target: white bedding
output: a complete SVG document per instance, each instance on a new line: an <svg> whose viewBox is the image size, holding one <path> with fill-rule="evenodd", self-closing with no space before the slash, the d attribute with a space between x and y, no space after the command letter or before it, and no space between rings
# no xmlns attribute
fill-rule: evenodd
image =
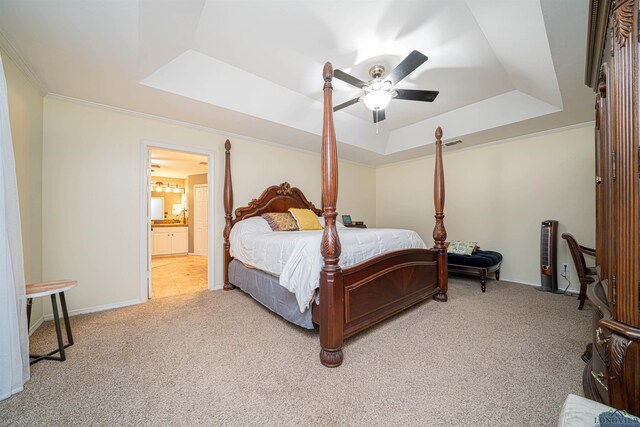
<svg viewBox="0 0 640 427"><path fill-rule="evenodd" d="M273 232L264 218L253 217L236 223L230 233L230 254L239 261L279 277L280 284L295 294L301 312L307 310L319 285L319 275L324 261L320 253L321 231ZM385 253L403 249L416 248L428 248L416 232L408 230L394 229L369 229L347 228L339 224L338 229L342 250L340 258L340 266L346 268Z"/></svg>

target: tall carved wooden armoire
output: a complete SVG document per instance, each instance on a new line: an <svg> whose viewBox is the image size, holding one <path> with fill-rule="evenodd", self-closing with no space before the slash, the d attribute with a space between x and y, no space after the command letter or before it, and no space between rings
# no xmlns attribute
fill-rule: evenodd
<svg viewBox="0 0 640 427"><path fill-rule="evenodd" d="M588 295L594 306L593 335L593 355L585 370L583 380L586 396L640 416L640 214L639 197L640 185L638 116L639 112L638 61L638 9L640 0L591 0L586 71L586 83L596 91L595 113L596 189L596 262L600 270L599 280L589 286Z"/></svg>

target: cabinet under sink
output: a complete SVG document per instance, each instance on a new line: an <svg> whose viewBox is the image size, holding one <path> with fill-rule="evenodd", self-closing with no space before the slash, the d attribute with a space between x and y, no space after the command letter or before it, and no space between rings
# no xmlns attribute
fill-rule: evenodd
<svg viewBox="0 0 640 427"><path fill-rule="evenodd" d="M163 255L167 255L188 254L188 227L184 226L154 226L151 233L152 241L152 256Z"/></svg>

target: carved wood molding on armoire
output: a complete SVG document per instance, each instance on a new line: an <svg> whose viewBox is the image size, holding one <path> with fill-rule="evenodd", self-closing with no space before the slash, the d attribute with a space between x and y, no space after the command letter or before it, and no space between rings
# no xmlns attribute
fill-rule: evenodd
<svg viewBox="0 0 640 427"><path fill-rule="evenodd" d="M586 396L640 416L640 219L639 198L640 184L638 115L639 111L638 74L638 9L640 0L591 0L585 83L595 91L596 211L596 261L599 268L599 279L589 286L588 296L594 306L592 356L582 376Z"/></svg>

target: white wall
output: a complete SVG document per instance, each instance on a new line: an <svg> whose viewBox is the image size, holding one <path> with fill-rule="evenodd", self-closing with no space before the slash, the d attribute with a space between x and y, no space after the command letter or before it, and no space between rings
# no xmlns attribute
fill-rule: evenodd
<svg viewBox="0 0 640 427"><path fill-rule="evenodd" d="M482 249L500 251L504 256L501 278L518 282L540 285L539 252L540 222L546 219L559 220L559 233L571 232L581 244L593 247L595 240L595 209L593 124L582 127L564 130L502 143L450 152L444 147L444 162L446 193L445 220L449 240L478 241ZM431 245L434 224L433 189L434 156L382 167L376 169L376 212L377 226L415 229ZM571 268L570 278L573 289L580 289L577 277L565 240L558 239L558 263L567 262ZM559 277L559 287L565 287L568 283Z"/></svg>
<svg viewBox="0 0 640 427"><path fill-rule="evenodd" d="M19 198L25 270L25 279L27 283L37 282L42 279L42 145L43 123L43 99L36 89L8 56L1 53L3 62L5 75L7 82L10 119L15 159ZM42 305L40 299L36 299L32 308L32 325L38 324L42 317Z"/></svg>
<svg viewBox="0 0 640 427"><path fill-rule="evenodd" d="M140 144L147 141L211 150L215 153L213 183L215 191L215 282L220 287L222 280L222 230L224 225L222 201L225 136L199 129L99 107L47 97L44 102L43 190L43 249L42 272L45 277L68 277L78 279L80 286L69 293L70 310L76 311L140 301L140 201L142 196ZM450 239L477 240L482 248L500 250L505 256L502 273L503 279L534 284L539 284L539 226L543 219L559 219L561 232L570 231L584 245L594 245L593 133L591 125L509 142L445 153L446 192L445 221ZM430 243L433 224L433 157L376 168L341 161L338 209L372 225L415 229ZM320 204L320 159L319 155L231 137L232 145L232 168L235 209L258 196L265 187L287 181L301 188L316 205ZM568 261L572 268L570 280L578 282L565 242L561 239L559 262Z"/></svg>
<svg viewBox="0 0 640 427"><path fill-rule="evenodd" d="M68 301L70 311L138 302L140 292L140 201L143 196L141 178L141 142L148 141L213 150L215 154L213 181L215 189L215 269L216 285L222 285L222 230L224 226L224 212L222 204L224 149L225 136L181 125L83 104L47 97L44 102L43 199L43 273L46 277L73 278L79 280L79 286L69 292ZM233 138L229 138L232 144L232 172L235 208L246 204L252 199L258 197L267 186L287 181L300 188L319 207L321 190L319 155L285 149L276 146ZM375 187L375 169L341 161L338 209L372 225L376 222Z"/></svg>

